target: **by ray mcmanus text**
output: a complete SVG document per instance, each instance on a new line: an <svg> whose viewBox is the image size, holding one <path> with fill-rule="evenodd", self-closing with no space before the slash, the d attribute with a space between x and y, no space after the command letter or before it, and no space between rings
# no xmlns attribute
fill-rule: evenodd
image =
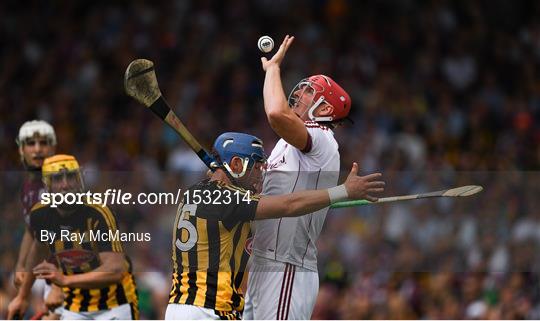
<svg viewBox="0 0 540 321"><path fill-rule="evenodd" d="M52 244L56 241L69 242L76 242L79 244L86 242L115 242L119 241L124 242L151 242L151 233L120 232L119 230L90 230L83 232L76 232L66 229L61 229L59 233L47 230L40 230L40 241L46 243Z"/></svg>

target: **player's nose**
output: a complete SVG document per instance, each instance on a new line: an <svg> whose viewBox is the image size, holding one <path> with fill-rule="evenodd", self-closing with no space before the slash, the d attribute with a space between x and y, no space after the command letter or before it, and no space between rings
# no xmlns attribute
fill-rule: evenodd
<svg viewBox="0 0 540 321"><path fill-rule="evenodd" d="M38 141L37 140L33 146L33 149L35 153L39 154L44 150L45 144L41 143L43 142Z"/></svg>
<svg viewBox="0 0 540 321"><path fill-rule="evenodd" d="M66 175L63 175L62 179L59 182L59 187L64 190L68 188L69 186L68 177L67 179Z"/></svg>

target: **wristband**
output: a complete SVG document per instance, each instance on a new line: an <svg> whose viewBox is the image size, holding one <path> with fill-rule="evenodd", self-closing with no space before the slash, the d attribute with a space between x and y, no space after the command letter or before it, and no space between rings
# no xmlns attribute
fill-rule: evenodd
<svg viewBox="0 0 540 321"><path fill-rule="evenodd" d="M332 204L336 202L341 201L348 199L348 194L346 189L344 185L343 184L328 189L329 199L330 197L330 203Z"/></svg>

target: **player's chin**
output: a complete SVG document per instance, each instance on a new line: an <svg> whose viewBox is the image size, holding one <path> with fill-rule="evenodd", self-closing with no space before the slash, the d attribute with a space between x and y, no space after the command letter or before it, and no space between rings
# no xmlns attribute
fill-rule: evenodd
<svg viewBox="0 0 540 321"><path fill-rule="evenodd" d="M42 156L35 156L31 158L31 163L36 165L37 166L41 167L46 157Z"/></svg>
<svg viewBox="0 0 540 321"><path fill-rule="evenodd" d="M41 169L41 168L43 164L43 160L33 159L27 164L29 164L31 168L37 169Z"/></svg>

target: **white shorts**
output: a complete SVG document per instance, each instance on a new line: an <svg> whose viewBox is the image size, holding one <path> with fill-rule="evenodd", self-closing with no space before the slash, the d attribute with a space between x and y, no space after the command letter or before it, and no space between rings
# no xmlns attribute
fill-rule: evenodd
<svg viewBox="0 0 540 321"><path fill-rule="evenodd" d="M182 304L178 304L170 303L167 307L165 315L165 320L213 320L230 319L228 320L240 319L240 315L235 312L221 312L206 308L192 305ZM222 313L223 315L221 318L217 313ZM224 315L228 315L231 317L228 318Z"/></svg>
<svg viewBox="0 0 540 321"><path fill-rule="evenodd" d="M95 311L91 312L75 312L64 309L61 315L61 320L112 320L116 319L131 320L136 319L132 312L132 309L129 303L126 303L113 308L112 309Z"/></svg>
<svg viewBox="0 0 540 321"><path fill-rule="evenodd" d="M248 277L248 287L246 295L246 301L243 318L250 320L269 319L276 320L299 319L310 320L318 293L319 281L318 273L298 266L252 255L251 265Z"/></svg>

